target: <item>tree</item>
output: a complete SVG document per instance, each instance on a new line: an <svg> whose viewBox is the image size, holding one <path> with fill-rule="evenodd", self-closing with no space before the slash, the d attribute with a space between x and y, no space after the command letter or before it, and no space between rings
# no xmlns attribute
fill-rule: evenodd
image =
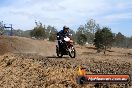
<svg viewBox="0 0 132 88"><path fill-rule="evenodd" d="M52 31L50 33L49 37L49 41L55 41L56 40L57 30L53 27Z"/></svg>
<svg viewBox="0 0 132 88"><path fill-rule="evenodd" d="M49 41L55 41L56 39L56 33L51 33L49 37Z"/></svg>
<svg viewBox="0 0 132 88"><path fill-rule="evenodd" d="M80 26L77 30L76 35L77 40L76 38L76 40L78 44L82 45L86 44L87 40L87 38L85 34L84 33L84 26Z"/></svg>
<svg viewBox="0 0 132 88"><path fill-rule="evenodd" d="M121 47L123 47L123 45L124 47L123 42L125 42L125 37L122 33L118 32L118 34L116 34L115 40L116 46Z"/></svg>
<svg viewBox="0 0 132 88"><path fill-rule="evenodd" d="M13 34L16 36L22 36L23 32L23 30L17 29L18 30L13 30Z"/></svg>
<svg viewBox="0 0 132 88"><path fill-rule="evenodd" d="M2 20L0 23L0 35L3 35L4 33L4 25Z"/></svg>
<svg viewBox="0 0 132 88"><path fill-rule="evenodd" d="M100 51L104 50L104 55L106 51L106 50L112 46L113 40L113 35L110 29L111 28L105 27L101 28L103 29L97 31L95 34L94 44L97 50L97 52L102 52Z"/></svg>
<svg viewBox="0 0 132 88"><path fill-rule="evenodd" d="M78 37L77 43L81 45L87 44L86 43L87 39L86 35L83 34L79 34Z"/></svg>
<svg viewBox="0 0 132 88"><path fill-rule="evenodd" d="M55 33L57 33L57 29L56 29L53 27L49 25L48 24L48 28L47 26L45 33L46 31L46 38L49 38L50 36L50 34Z"/></svg>
<svg viewBox="0 0 132 88"><path fill-rule="evenodd" d="M46 38L50 39L48 40L51 41L55 41L56 39L57 29L56 28L49 25L48 26L46 29Z"/></svg>
<svg viewBox="0 0 132 88"><path fill-rule="evenodd" d="M96 29L96 25L95 20L91 19L85 24L85 26L86 30L92 33L93 34L94 34Z"/></svg>
<svg viewBox="0 0 132 88"><path fill-rule="evenodd" d="M71 34L71 36L72 40L76 42L76 34L74 30L70 29L69 30L69 34Z"/></svg>
<svg viewBox="0 0 132 88"><path fill-rule="evenodd" d="M27 31L23 31L21 35L22 37L26 37L30 38L31 37L30 34L32 30L25 30Z"/></svg>
<svg viewBox="0 0 132 88"><path fill-rule="evenodd" d="M127 40L127 48L132 48L132 36L130 37L128 37Z"/></svg>
<svg viewBox="0 0 132 88"><path fill-rule="evenodd" d="M95 33L99 28L100 30L100 28L99 24L96 24L95 20L91 19L85 24L85 34L87 37L87 42L92 43L93 43L94 37L95 37Z"/></svg>
<svg viewBox="0 0 132 88"><path fill-rule="evenodd" d="M34 23L36 23L36 27L34 27L34 28L31 32L30 34L31 36L36 38L39 39L44 39L45 37L45 26L42 25L42 23L37 24L39 23L36 22Z"/></svg>

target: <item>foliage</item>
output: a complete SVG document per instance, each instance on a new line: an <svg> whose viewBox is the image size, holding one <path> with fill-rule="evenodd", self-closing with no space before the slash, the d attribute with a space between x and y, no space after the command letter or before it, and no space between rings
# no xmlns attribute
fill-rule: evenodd
<svg viewBox="0 0 132 88"><path fill-rule="evenodd" d="M49 41L55 41L56 39L56 34L55 33L51 33L49 37Z"/></svg>
<svg viewBox="0 0 132 88"><path fill-rule="evenodd" d="M77 30L76 35L76 42L81 45L82 45L86 44L87 40L87 38L85 34L84 33L84 26L81 25Z"/></svg>
<svg viewBox="0 0 132 88"><path fill-rule="evenodd" d="M105 51L109 48L111 48L113 41L114 43L113 39L113 35L111 31L110 32L110 28L106 27L104 27L100 30L98 30L95 34L94 44L97 49L98 52L102 51L103 49L104 51L104 55L105 53Z"/></svg>
<svg viewBox="0 0 132 88"><path fill-rule="evenodd" d="M81 45L87 44L86 43L87 39L86 35L83 34L79 34L78 37L77 43Z"/></svg>
<svg viewBox="0 0 132 88"><path fill-rule="evenodd" d="M76 41L76 34L74 30L70 29L69 28L69 33L71 34L71 38L75 43Z"/></svg>
<svg viewBox="0 0 132 88"><path fill-rule="evenodd" d="M49 25L46 29L46 38L48 38L50 42L51 41L55 41L56 39L57 29L54 29L56 28Z"/></svg>
<svg viewBox="0 0 132 88"><path fill-rule="evenodd" d="M132 35L130 38L126 38L128 39L127 42L127 48L132 48Z"/></svg>
<svg viewBox="0 0 132 88"><path fill-rule="evenodd" d="M116 46L121 47L123 47L123 45L124 47L123 42L125 42L125 36L121 33L119 31L117 35L116 33L115 40Z"/></svg>
<svg viewBox="0 0 132 88"><path fill-rule="evenodd" d="M42 23L38 23L40 24L36 23L36 27L33 27L35 28L31 31L30 35L32 36L30 37L34 37L38 39L44 39L45 37L45 26L42 25Z"/></svg>
<svg viewBox="0 0 132 88"><path fill-rule="evenodd" d="M84 32L87 37L87 42L92 43L93 43L95 35L95 33L99 28L100 30L100 28L99 24L96 24L95 20L91 19L85 24L84 28L85 26L84 31Z"/></svg>

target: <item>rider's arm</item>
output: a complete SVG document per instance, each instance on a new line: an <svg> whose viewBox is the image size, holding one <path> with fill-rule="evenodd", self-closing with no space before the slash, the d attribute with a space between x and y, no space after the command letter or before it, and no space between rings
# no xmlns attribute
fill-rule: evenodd
<svg viewBox="0 0 132 88"><path fill-rule="evenodd" d="M58 31L57 36L57 40L61 39L60 38L60 33Z"/></svg>
<svg viewBox="0 0 132 88"><path fill-rule="evenodd" d="M57 40L61 40L63 36L63 35L62 31L61 31L57 33Z"/></svg>

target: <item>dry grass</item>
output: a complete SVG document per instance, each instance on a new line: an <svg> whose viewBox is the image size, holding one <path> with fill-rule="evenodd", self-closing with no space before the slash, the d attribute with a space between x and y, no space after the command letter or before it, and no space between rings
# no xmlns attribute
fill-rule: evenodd
<svg viewBox="0 0 132 88"><path fill-rule="evenodd" d="M100 74L100 73L105 74L131 74L132 77L132 50L130 49L125 49L113 48L109 51L113 51L111 52L107 51L106 56L102 53L96 53L96 51L94 47L84 46L76 46L77 54L77 58L72 59L68 57L62 58L56 58L55 53L55 43L51 42L44 41L38 40L34 40L26 38L12 37L1 37L1 41L0 44L3 51L0 51L1 54L4 54L0 56L0 88L52 88L93 88L93 85L89 85L91 84L81 86L77 84L76 85L77 70L79 65L81 65L88 68L89 69L89 73ZM122 88L116 85L112 85L111 88ZM10 39L12 46L8 43Z"/></svg>

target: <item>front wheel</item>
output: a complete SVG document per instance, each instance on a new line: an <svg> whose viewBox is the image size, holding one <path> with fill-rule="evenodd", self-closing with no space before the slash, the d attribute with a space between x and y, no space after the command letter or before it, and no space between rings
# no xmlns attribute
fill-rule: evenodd
<svg viewBox="0 0 132 88"><path fill-rule="evenodd" d="M64 57L63 56L62 52L59 51L59 47L57 45L56 47L56 52L58 57L60 58Z"/></svg>
<svg viewBox="0 0 132 88"><path fill-rule="evenodd" d="M71 58L75 58L76 56L76 51L74 47L70 47L69 51L69 55Z"/></svg>

